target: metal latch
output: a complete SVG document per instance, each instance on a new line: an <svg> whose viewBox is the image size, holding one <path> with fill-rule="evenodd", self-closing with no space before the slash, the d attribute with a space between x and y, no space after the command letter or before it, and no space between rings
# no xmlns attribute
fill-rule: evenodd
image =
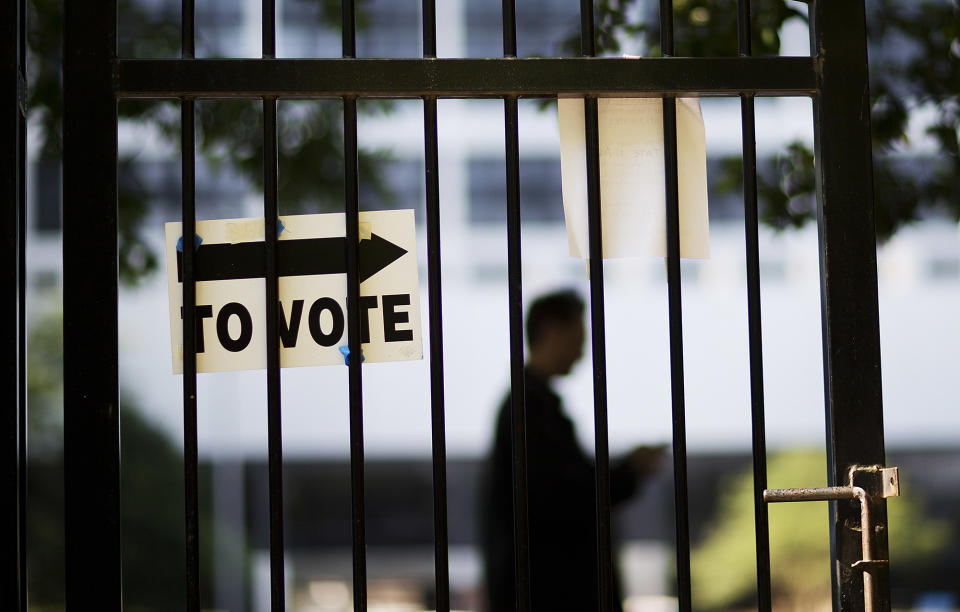
<svg viewBox="0 0 960 612"><path fill-rule="evenodd" d="M849 485L819 488L775 489L764 490L763 498L766 503L801 501L858 500L860 504L861 523L860 527L861 535L862 559L852 564L853 568L863 572L864 595L864 612L873 612L874 606L873 571L888 564L888 560L873 559L870 535L872 531L872 524L869 509L868 497L881 498L895 497L900 495L898 467L866 466L852 466L849 471ZM859 474L869 474L879 477L879 486L869 493L864 488L854 485L854 477Z"/></svg>

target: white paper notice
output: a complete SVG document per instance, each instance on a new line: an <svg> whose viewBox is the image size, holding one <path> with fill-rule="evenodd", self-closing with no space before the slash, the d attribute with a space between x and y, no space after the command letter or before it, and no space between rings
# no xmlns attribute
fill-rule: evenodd
<svg viewBox="0 0 960 612"><path fill-rule="evenodd" d="M665 192L663 141L662 102L661 98L600 98L598 104L600 172L603 257L666 256ZM705 258L709 256L709 236L704 125L698 99L678 99L677 107L680 255L687 258ZM584 104L582 98L563 98L559 102L559 128L561 143L562 193L570 255L586 259L589 252Z"/></svg>
<svg viewBox="0 0 960 612"><path fill-rule="evenodd" d="M264 276L264 219L197 220L194 267L197 311L197 372L206 372L266 368L266 286ZM282 228L278 242L280 363L282 367L344 364L349 356L346 323L346 219L343 213L281 216ZM365 363L422 359L416 232L414 210L360 211L360 263L361 359ZM166 223L165 228L172 362L174 374L183 372L182 341L181 223Z"/></svg>

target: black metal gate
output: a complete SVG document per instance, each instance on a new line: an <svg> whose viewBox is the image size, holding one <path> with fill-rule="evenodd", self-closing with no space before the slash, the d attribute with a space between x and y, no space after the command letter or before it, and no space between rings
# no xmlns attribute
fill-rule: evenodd
<svg viewBox="0 0 960 612"><path fill-rule="evenodd" d="M517 59L514 0L503 0L503 59L436 59L436 18L434 0L423 0L423 59L356 59L353 0L343 0L342 59L275 59L275 0L263 0L262 59L194 59L194 0L182 0L182 52L180 60L142 60L117 58L116 0L65 3L63 232L67 607L71 610L121 610L117 267L117 102L120 98L167 98L181 100L184 244L194 243L194 100L250 98L263 100L271 594L273 611L284 610L280 367L277 329L277 100L280 98L339 98L343 103L347 219L348 342L353 355L360 352L358 247L357 100L366 97L415 98L424 100L437 610L449 610L439 198L437 99L499 97L505 105L512 422L518 611L537 608L529 601L517 101L522 97L585 96L600 610L612 609L603 278L601 246L597 97L653 96L663 98L667 194L667 263L679 610L691 609L675 107L677 95L740 97L742 118L758 591L761 610L770 610L765 464L754 97L806 96L814 100L826 427L830 485L845 484L851 465L884 465L875 245L864 2L861 0L813 0L809 3L814 57L752 57L749 0L739 0L739 58L673 58L672 0L660 0L661 49L665 58L595 58L593 1L581 0L581 58ZM7 286L18 285L19 304L7 303L4 330L8 386L19 389L17 408L4 409L4 491L21 491L24 441L23 172L24 2L7 2L2 10L5 66L17 66L16 76L6 74L1 133L18 153L3 159L2 186L8 205L4 226ZM187 610L199 611L194 251L184 248L184 410ZM366 610L362 369L359 359L349 361L349 412L351 425L352 525L355 610ZM845 612L864 609L861 574L851 565L860 559L859 507L848 501L830 502L834 608ZM23 611L22 495L4 506L4 607L17 598ZM885 501L870 500L875 523L874 558L887 559ZM889 609L889 587L884 568L878 568L878 609Z"/></svg>
<svg viewBox="0 0 960 612"><path fill-rule="evenodd" d="M8 294L0 308L2 357L3 385L7 399L0 415L0 447L3 453L0 481L2 504L0 519L3 526L0 589L1 605L6 608L26 610L26 549L24 524L26 513L26 321L25 259L26 213L25 187L26 169L26 4L24 0L8 1L0 9L0 58L2 62L0 92L0 141L4 142L7 152L0 161L0 197L4 202L0 246L5 263L2 267L2 286L16 289L16 296Z"/></svg>

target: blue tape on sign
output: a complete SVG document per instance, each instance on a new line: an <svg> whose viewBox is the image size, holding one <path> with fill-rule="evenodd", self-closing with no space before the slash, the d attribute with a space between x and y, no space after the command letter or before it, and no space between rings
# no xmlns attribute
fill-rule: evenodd
<svg viewBox="0 0 960 612"><path fill-rule="evenodd" d="M349 361L350 349L348 345L343 346L339 347L339 352L343 355L344 359L344 364L349 366ZM362 364L365 360L362 349L361 350L361 362Z"/></svg>
<svg viewBox="0 0 960 612"><path fill-rule="evenodd" d="M285 229L285 227L282 221L283 220L278 219L278 237L280 236Z"/></svg>
<svg viewBox="0 0 960 612"><path fill-rule="evenodd" d="M177 252L183 252L183 237L179 237L177 242L176 247ZM201 236L195 234L195 249L199 247L203 240Z"/></svg>

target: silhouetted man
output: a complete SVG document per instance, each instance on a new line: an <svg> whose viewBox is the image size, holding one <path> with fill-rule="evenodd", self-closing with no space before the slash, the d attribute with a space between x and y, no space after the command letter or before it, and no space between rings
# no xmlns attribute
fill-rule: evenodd
<svg viewBox="0 0 960 612"><path fill-rule="evenodd" d="M542 296L533 302L528 310L526 326L529 354L525 371L525 397L527 437L531 605L535 612L589 612L599 609L595 471L593 460L584 453L577 442L573 424L563 411L560 398L548 385L551 378L568 374L582 354L585 335L583 301L575 291L562 291ZM515 563L512 503L512 433L509 395L499 410L493 448L486 465L481 494L481 523L489 612L515 611ZM646 447L634 450L627 459L611 466L611 502L615 504L629 498L643 477L652 472L663 449ZM621 610L619 590L614 579L614 610Z"/></svg>

